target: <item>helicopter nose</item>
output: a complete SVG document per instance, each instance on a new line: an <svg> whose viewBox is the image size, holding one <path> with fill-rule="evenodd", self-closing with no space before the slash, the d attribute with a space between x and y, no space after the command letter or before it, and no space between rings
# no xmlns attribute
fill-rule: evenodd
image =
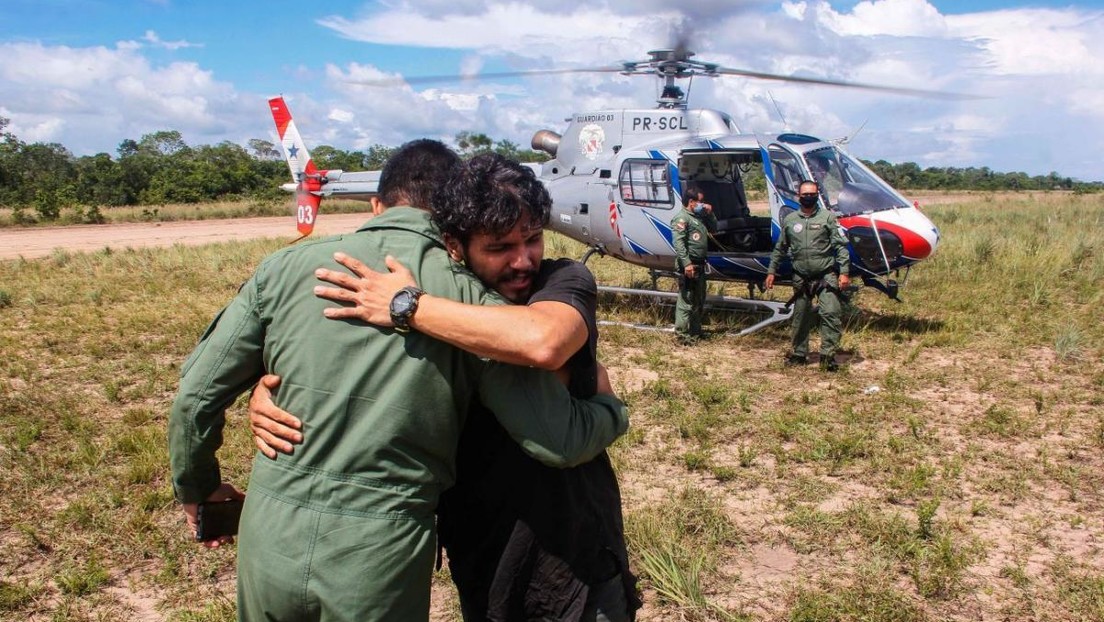
<svg viewBox="0 0 1104 622"><path fill-rule="evenodd" d="M905 266L927 258L933 254L939 242L939 232L932 222L915 208L903 208L895 210L889 210L870 215L847 217L839 221L847 230L847 237L858 257L868 268L877 271L884 271Z"/></svg>
<svg viewBox="0 0 1104 622"><path fill-rule="evenodd" d="M924 214L914 207L908 209L902 214L900 235L903 247L903 253L906 257L916 260L926 259L932 255L939 243L940 235L937 227Z"/></svg>

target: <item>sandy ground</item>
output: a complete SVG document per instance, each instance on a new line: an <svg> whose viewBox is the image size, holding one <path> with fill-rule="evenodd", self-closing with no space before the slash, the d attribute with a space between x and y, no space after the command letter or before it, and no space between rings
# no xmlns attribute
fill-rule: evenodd
<svg viewBox="0 0 1104 622"><path fill-rule="evenodd" d="M174 244L193 245L263 237L285 237L291 239L298 237L293 217L269 217L152 223L130 223L103 225L79 225L56 227L0 228L0 260L22 258L31 259L49 255L56 249L63 249L73 252L87 252L109 247L116 249L170 246ZM353 231L371 216L366 213L351 214L328 214L318 221L313 236L320 236Z"/></svg>

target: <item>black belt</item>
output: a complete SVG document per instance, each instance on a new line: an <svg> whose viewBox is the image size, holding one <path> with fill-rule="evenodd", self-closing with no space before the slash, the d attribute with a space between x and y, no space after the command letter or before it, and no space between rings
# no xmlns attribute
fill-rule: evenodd
<svg viewBox="0 0 1104 622"><path fill-rule="evenodd" d="M838 287L830 286L824 279L826 273L816 279L812 280L800 275L803 281L801 286L794 286L793 293L791 297L784 303L784 308L790 308L796 300L803 297L810 300L818 296L825 290L834 291L837 295L844 296Z"/></svg>

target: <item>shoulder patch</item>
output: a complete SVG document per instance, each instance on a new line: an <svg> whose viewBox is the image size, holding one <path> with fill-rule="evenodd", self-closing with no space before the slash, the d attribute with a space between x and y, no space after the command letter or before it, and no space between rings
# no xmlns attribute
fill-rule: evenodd
<svg viewBox="0 0 1104 622"><path fill-rule="evenodd" d="M686 224L685 220L679 219L681 220L677 220L675 224L676 228L680 231L685 230L686 226Z"/></svg>

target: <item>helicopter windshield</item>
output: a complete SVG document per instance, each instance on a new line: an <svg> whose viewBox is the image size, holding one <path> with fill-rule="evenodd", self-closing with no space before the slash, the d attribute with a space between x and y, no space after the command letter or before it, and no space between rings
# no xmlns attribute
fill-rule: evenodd
<svg viewBox="0 0 1104 622"><path fill-rule="evenodd" d="M909 205L908 201L859 161L835 147L826 147L803 154L814 180L820 185L822 196L827 202L830 208L846 215L875 212Z"/></svg>

